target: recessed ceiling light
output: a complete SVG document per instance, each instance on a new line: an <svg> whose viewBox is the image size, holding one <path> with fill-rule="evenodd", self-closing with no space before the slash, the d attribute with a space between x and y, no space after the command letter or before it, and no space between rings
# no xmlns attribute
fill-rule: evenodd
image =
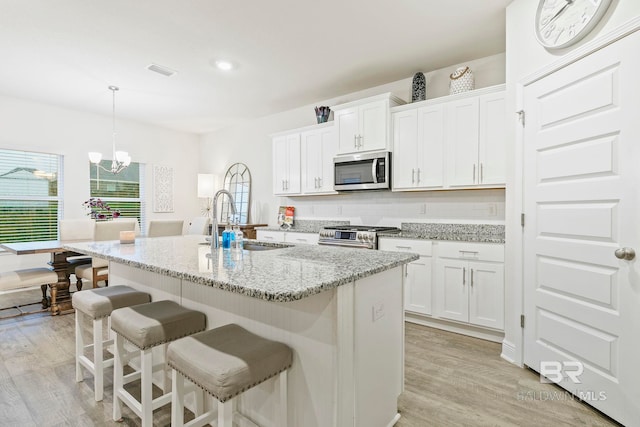
<svg viewBox="0 0 640 427"><path fill-rule="evenodd" d="M232 63L228 61L224 60L216 60L215 63L216 67L221 70L227 71L233 69L234 67Z"/></svg>

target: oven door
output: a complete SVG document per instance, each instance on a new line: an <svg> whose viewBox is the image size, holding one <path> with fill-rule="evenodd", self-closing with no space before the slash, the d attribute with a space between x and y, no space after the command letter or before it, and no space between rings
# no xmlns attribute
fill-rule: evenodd
<svg viewBox="0 0 640 427"><path fill-rule="evenodd" d="M334 189L338 191L369 190L390 189L390 152L376 152L334 157Z"/></svg>

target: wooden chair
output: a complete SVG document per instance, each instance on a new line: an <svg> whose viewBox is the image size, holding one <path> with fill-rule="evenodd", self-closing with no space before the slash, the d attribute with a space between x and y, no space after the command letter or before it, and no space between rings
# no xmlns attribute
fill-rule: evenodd
<svg viewBox="0 0 640 427"><path fill-rule="evenodd" d="M59 231L60 241L67 242L88 241L93 240L95 224L95 220L91 219L63 219L59 221ZM82 255L81 256L67 257L67 261L70 265L67 269L67 275L74 274L76 267L91 263L92 260L90 256Z"/></svg>
<svg viewBox="0 0 640 427"><path fill-rule="evenodd" d="M149 223L149 227L147 237L158 237L171 236L182 235L183 230L184 222L183 220L151 220Z"/></svg>
<svg viewBox="0 0 640 427"><path fill-rule="evenodd" d="M82 279L91 280L94 288L98 287L98 282L104 281L106 286L108 286L108 261L97 257L93 257L91 264L79 266L75 269L75 273L77 280L77 286L78 290L82 290ZM136 220L132 221L104 221L95 223L94 234L94 241L119 240L120 231L135 231Z"/></svg>

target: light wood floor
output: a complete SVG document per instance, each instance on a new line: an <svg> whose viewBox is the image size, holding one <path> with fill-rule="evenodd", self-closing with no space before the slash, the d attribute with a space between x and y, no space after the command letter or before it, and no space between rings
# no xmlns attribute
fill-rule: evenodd
<svg viewBox="0 0 640 427"><path fill-rule="evenodd" d="M405 391L400 398L399 407L402 417L396 427L460 426L616 426L614 422L550 384L541 384L534 372L511 365L499 357L501 345L408 323L406 327L406 347ZM0 426L137 426L139 422L128 409L124 409L125 420L123 424L111 421L112 399L110 374L105 377L105 399L97 404L93 399L93 381L87 377L84 383L75 383L74 350L74 314L53 317L43 313L3 319L0 311ZM0 296L0 307L38 300L39 290ZM155 425L166 426L170 423L169 408L154 412Z"/></svg>

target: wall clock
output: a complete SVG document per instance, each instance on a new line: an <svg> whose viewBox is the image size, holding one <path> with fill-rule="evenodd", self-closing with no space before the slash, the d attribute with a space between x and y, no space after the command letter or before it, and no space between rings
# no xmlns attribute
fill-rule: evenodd
<svg viewBox="0 0 640 427"><path fill-rule="evenodd" d="M535 21L535 28L536 36L541 45L549 49L555 49L564 48L577 42L589 33L601 19L613 0L539 0Z"/></svg>

